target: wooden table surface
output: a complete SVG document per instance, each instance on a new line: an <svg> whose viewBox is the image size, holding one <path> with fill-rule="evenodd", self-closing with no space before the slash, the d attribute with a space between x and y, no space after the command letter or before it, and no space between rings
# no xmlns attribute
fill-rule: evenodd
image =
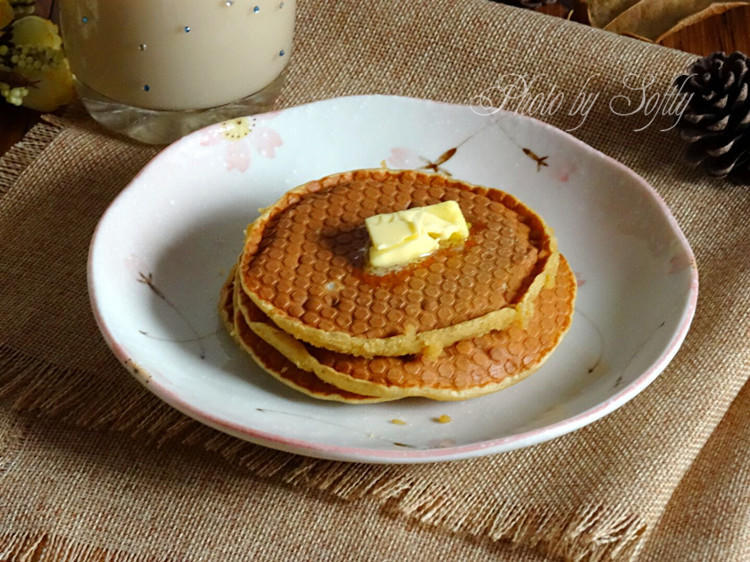
<svg viewBox="0 0 750 562"><path fill-rule="evenodd" d="M715 51L724 51L729 52L737 50L750 54L750 7L741 7L711 18L683 30L665 40L663 45L703 56ZM22 108L17 108L5 103L0 103L0 155L21 138L39 119L38 113ZM39 13L49 13L54 5L54 0L39 0ZM549 13L560 15L561 9L558 5L544 9Z"/></svg>

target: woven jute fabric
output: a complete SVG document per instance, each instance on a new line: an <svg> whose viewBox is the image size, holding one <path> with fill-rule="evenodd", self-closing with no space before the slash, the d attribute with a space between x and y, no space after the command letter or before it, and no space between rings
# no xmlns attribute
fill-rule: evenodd
<svg viewBox="0 0 750 562"><path fill-rule="evenodd" d="M750 461L750 383L746 383L730 409L677 488L655 532L655 539L650 542L644 552L644 559L665 560L673 559L673 553L679 553L679 560L694 562L709 560L750 560Z"/></svg>
<svg viewBox="0 0 750 562"><path fill-rule="evenodd" d="M699 305L693 325L677 357L649 388L616 412L583 429L538 446L474 460L418 466L367 466L309 459L248 444L198 424L158 401L127 375L110 354L97 331L89 309L85 273L88 244L100 214L157 150L107 136L87 120L48 118L0 161L0 516L0 559L140 560L409 559L646 559L747 560L750 469L748 419L750 360L750 190L708 179L680 163L681 144L666 112L638 108L643 96L663 95L693 56L487 1L303 0L299 4L296 45L280 107L348 94L391 93L466 104L512 74L525 76L533 93L563 92L570 105L584 91L598 96L585 120L564 110L540 115L529 104L510 104L565 129L641 173L665 199L695 250L701 277Z"/></svg>

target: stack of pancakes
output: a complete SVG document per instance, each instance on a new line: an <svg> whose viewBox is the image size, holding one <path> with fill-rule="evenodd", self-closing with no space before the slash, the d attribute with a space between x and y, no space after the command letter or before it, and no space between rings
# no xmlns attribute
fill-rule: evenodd
<svg viewBox="0 0 750 562"><path fill-rule="evenodd" d="M288 192L247 228L243 251L221 292L220 311L228 331L264 370L288 386L316 398L364 404L416 395L438 400L460 400L495 392L523 379L542 365L570 327L577 283L566 260L558 253L556 239L540 217L514 197L498 190L471 185L439 174L378 169L340 173L307 183ZM367 256L370 243L364 220L370 216L449 201L457 201L470 228L469 237L459 245L447 246L426 257L394 271L374 273L368 269Z"/></svg>

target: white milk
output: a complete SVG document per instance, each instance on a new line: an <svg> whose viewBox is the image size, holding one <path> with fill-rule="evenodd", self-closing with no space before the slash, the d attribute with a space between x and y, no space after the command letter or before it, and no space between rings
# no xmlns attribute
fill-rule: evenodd
<svg viewBox="0 0 750 562"><path fill-rule="evenodd" d="M291 52L296 0L83 0L61 0L60 16L66 51L73 71L79 81L102 95L124 104L150 109L171 110L198 109L219 106L245 97L261 90L275 79L287 64Z"/></svg>

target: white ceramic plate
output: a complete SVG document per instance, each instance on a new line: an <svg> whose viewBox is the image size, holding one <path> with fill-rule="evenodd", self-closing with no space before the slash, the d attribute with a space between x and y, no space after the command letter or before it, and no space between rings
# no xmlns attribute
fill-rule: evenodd
<svg viewBox="0 0 750 562"><path fill-rule="evenodd" d="M533 119L505 112L484 116L467 107L399 97L366 96L334 99L210 127L180 140L159 154L113 202L96 229L89 256L89 289L94 313L106 340L120 361L152 392L185 414L237 437L274 448L317 457L366 462L401 463L446 460L489 454L534 444L582 427L619 407L642 390L665 368L684 339L694 312L697 295L697 275L692 250L661 199L645 181L630 170L565 133ZM509 191L538 211L555 230L562 250L580 279L573 326L561 345L538 373L500 393L463 402L444 403L415 399L372 405L345 405L309 399L285 387L257 368L224 333L217 315L218 291L241 248L244 226L287 190L314 178L349 169L379 167L384 160L391 168L420 168L456 146L458 151L440 167L461 179ZM441 425L432 419L446 413L453 420ZM392 418L404 419L406 425L390 424Z"/></svg>

